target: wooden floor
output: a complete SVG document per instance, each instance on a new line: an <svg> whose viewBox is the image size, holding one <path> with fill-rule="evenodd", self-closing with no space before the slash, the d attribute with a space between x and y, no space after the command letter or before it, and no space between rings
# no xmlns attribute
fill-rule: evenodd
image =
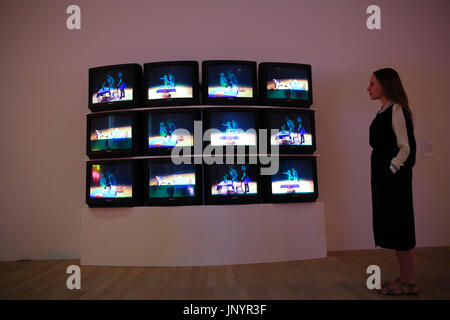
<svg viewBox="0 0 450 320"><path fill-rule="evenodd" d="M416 248L416 276L420 291L419 296L388 297L382 296L375 291L367 289L366 284L367 277L366 270L369 265L378 264L381 269L382 281L393 279L397 276L397 264L393 250L375 250L330 252L327 258L311 260L261 264L203 267L111 267L81 266L81 290L68 290L66 286L67 277L66 268L70 265L79 265L79 260L63 260L20 262L0 262L0 299L163 299L168 300L224 299L228 300L253 299L269 300L316 299L450 299L450 247Z"/></svg>

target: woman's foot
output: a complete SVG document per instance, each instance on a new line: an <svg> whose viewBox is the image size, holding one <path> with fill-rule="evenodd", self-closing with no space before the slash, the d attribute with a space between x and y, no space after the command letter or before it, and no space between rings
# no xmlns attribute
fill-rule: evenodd
<svg viewBox="0 0 450 320"><path fill-rule="evenodd" d="M398 278L394 281L388 281L383 284L381 289L379 291L380 294L387 295L417 295L419 291L417 285L414 283L409 283L401 282L399 278Z"/></svg>

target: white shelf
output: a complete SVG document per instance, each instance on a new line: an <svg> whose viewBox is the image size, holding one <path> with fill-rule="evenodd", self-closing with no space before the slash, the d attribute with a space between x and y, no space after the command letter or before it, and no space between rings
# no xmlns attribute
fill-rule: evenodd
<svg viewBox="0 0 450 320"><path fill-rule="evenodd" d="M189 266L228 265L300 260L326 257L327 252L323 201L306 203L229 205L219 206L148 207L118 208L82 208L81 213L82 218L81 265L124 266Z"/></svg>
<svg viewBox="0 0 450 320"><path fill-rule="evenodd" d="M93 161L116 160L138 160L143 159L141 160L150 159L164 159L171 158L171 155L162 155L158 156L143 156L127 157L105 158L85 158L84 161L86 162ZM280 157L295 157L299 156L308 157L320 157L320 154L312 153L314 154L279 154ZM250 157L273 157L277 155L275 154L247 154L243 157L247 158ZM192 155L190 156L181 156L184 158L189 158L210 157L214 158L215 156Z"/></svg>
<svg viewBox="0 0 450 320"><path fill-rule="evenodd" d="M251 109L280 109L295 110L299 111L306 110L318 111L317 107L313 108L290 107L278 106L272 106L250 105L189 105L187 106L173 106L151 107L134 108L128 109L124 109L101 111L91 112L85 113L85 115L92 114L98 114L114 112L140 111L164 110L173 109L199 109L222 108L228 108Z"/></svg>

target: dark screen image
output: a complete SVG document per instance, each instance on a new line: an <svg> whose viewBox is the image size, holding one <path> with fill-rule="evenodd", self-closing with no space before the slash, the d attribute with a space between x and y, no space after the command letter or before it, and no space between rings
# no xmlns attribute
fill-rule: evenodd
<svg viewBox="0 0 450 320"><path fill-rule="evenodd" d="M271 134L271 144L275 145L306 146L312 146L312 141L311 118L308 114L302 113L285 113L282 112L278 113L269 113L269 125L270 129L277 129L279 130L278 134Z"/></svg>
<svg viewBox="0 0 450 320"><path fill-rule="evenodd" d="M109 70L95 70L92 77L92 90L91 95L93 104L109 102L125 101L129 101L133 100L133 94L134 78L135 76L134 71L129 68L113 68Z"/></svg>
<svg viewBox="0 0 450 320"><path fill-rule="evenodd" d="M193 98L193 69L192 65L168 65L166 66L161 66L149 67L148 90L148 100L175 98Z"/></svg>
<svg viewBox="0 0 450 320"><path fill-rule="evenodd" d="M132 190L133 168L131 164L91 164L90 191L90 198L132 198Z"/></svg>
<svg viewBox="0 0 450 320"><path fill-rule="evenodd" d="M309 96L309 91L308 74L306 69L300 67L290 66L267 67L267 98L274 99L293 99L308 100Z"/></svg>
<svg viewBox="0 0 450 320"><path fill-rule="evenodd" d="M272 194L276 195L282 194L305 193L313 193L314 191L313 166L311 160L292 159L294 160L286 159L280 159L278 172L272 176Z"/></svg>
<svg viewBox="0 0 450 320"><path fill-rule="evenodd" d="M109 116L103 116L90 118L90 125L91 129L90 136L90 150L93 151L114 150L123 149L132 149L132 117L125 115L123 116L111 115Z"/></svg>
<svg viewBox="0 0 450 320"><path fill-rule="evenodd" d="M208 97L224 97L253 98L252 68L248 65L228 64L213 64L208 66Z"/></svg>
<svg viewBox="0 0 450 320"><path fill-rule="evenodd" d="M225 165L211 165L211 196L233 196L237 195L241 196L250 195L255 195L258 193L257 178L258 171L256 166L245 164L239 164L229 165L223 164Z"/></svg>
<svg viewBox="0 0 450 320"><path fill-rule="evenodd" d="M192 164L184 164L176 165L172 163L170 159L164 162L149 162L149 198L163 198L186 197L195 197L195 166Z"/></svg>
<svg viewBox="0 0 450 320"><path fill-rule="evenodd" d="M176 147L193 146L194 119L194 115L189 113L157 113L148 115L148 148L171 147Z"/></svg>
<svg viewBox="0 0 450 320"><path fill-rule="evenodd" d="M257 141L255 114L250 112L233 112L215 112L211 113L211 127L220 131L220 132L211 132L211 145L214 146L237 145L256 145ZM254 129L254 132L248 131L250 129Z"/></svg>

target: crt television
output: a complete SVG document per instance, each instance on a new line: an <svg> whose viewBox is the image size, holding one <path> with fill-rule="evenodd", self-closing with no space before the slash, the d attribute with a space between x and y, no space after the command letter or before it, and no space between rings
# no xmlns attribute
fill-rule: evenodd
<svg viewBox="0 0 450 320"><path fill-rule="evenodd" d="M204 148L206 148L209 143L212 147L222 147L224 151L226 146L233 146L233 150L238 151L241 146L246 153L251 153L251 146L255 150L257 149L258 139L258 131L260 124L259 114L256 108L233 108L223 107L221 108L210 108L204 110L203 124L204 136ZM209 129L210 135L206 134ZM209 137L210 141L206 141Z"/></svg>
<svg viewBox="0 0 450 320"><path fill-rule="evenodd" d="M239 157L235 157L234 164L226 164L225 160L223 164L204 164L204 175L205 204L235 204L258 203L262 201L262 185L260 179L259 164L249 164L248 158L241 164L236 159Z"/></svg>
<svg viewBox="0 0 450 320"><path fill-rule="evenodd" d="M201 164L194 164L192 157L187 158L189 163L173 164L171 157L161 158L150 159L146 161L146 186L145 190L146 196L146 202L148 206L171 205L202 205L202 168Z"/></svg>
<svg viewBox="0 0 450 320"><path fill-rule="evenodd" d="M257 101L257 89L256 62L250 61L226 60L208 60L202 62L202 103L205 105L254 105Z"/></svg>
<svg viewBox="0 0 450 320"><path fill-rule="evenodd" d="M310 107L313 102L312 86L311 65L292 63L284 63L264 62L259 64L258 68L260 101L262 105L301 107Z"/></svg>
<svg viewBox="0 0 450 320"><path fill-rule="evenodd" d="M142 73L142 67L138 64L122 64L120 65L114 65L91 68L89 70L89 108L94 112L121 109L135 108L140 106L141 99Z"/></svg>
<svg viewBox="0 0 450 320"><path fill-rule="evenodd" d="M280 154L287 153L313 153L316 149L315 119L313 110L292 108L293 109L273 109L265 110L264 115L264 126L268 131L268 143L273 146L278 144L279 152ZM278 130L278 132L272 133L272 130Z"/></svg>
<svg viewBox="0 0 450 320"><path fill-rule="evenodd" d="M91 158L129 156L135 156L139 155L140 147L141 126L140 122L140 118L137 112L127 111L121 112L104 112L89 114L87 116L87 128L86 139L87 155Z"/></svg>
<svg viewBox="0 0 450 320"><path fill-rule="evenodd" d="M146 134L145 138L146 142L145 147L146 154L151 155L169 155L174 147L188 147L192 155L194 151L194 121L201 121L201 114L199 110L194 108L180 109L164 108L166 109L150 110L145 112L144 123L144 131ZM200 127L199 134L202 134Z"/></svg>
<svg viewBox="0 0 450 320"><path fill-rule="evenodd" d="M295 156L289 155L279 157L279 167L278 172L270 176L264 176L266 188L264 198L265 202L312 202L316 200L318 196L318 187L316 163L316 158L312 156L305 156L297 155Z"/></svg>
<svg viewBox="0 0 450 320"><path fill-rule="evenodd" d="M146 105L151 107L156 106L168 106L197 105L199 102L199 75L198 70L199 66L197 61L175 61L171 62L156 62L144 64L144 100Z"/></svg>
<svg viewBox="0 0 450 320"><path fill-rule="evenodd" d="M86 203L91 207L108 207L137 206L143 204L142 189L143 180L142 175L141 160L95 160L93 161L88 161L86 165Z"/></svg>

